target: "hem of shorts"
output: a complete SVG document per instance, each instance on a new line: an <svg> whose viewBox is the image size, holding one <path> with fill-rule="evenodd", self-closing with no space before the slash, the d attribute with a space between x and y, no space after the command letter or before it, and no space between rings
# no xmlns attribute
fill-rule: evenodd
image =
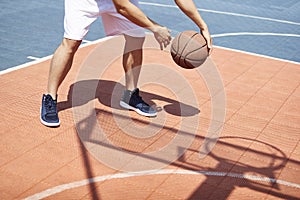
<svg viewBox="0 0 300 200"><path fill-rule="evenodd" d="M72 40L81 41L83 40L83 37L73 37L69 35L65 34L64 33L64 38Z"/></svg>

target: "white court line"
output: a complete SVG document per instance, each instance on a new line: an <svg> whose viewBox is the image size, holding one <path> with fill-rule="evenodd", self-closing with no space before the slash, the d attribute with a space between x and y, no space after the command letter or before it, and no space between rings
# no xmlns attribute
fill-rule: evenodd
<svg viewBox="0 0 300 200"><path fill-rule="evenodd" d="M76 188L87 185L93 183L107 181L105 180L119 179L144 176L151 175L164 175L168 174L187 175L201 175L210 176L225 177L229 177L241 179L245 179L251 181L256 181L270 183L270 184L277 183L277 184L295 188L300 190L300 185L298 184L272 178L259 176L250 175L246 175L235 173L220 172L208 171L195 171L185 170L167 169L162 170L155 170L135 172L123 173L107 175L86 179L61 185L45 190L41 192L25 198L25 200L33 200L45 198L67 190Z"/></svg>
<svg viewBox="0 0 300 200"><path fill-rule="evenodd" d="M270 56L265 56L267 55L253 53L236 49L229 48L215 45L213 47L227 50L241 53L245 54L252 55L265 58L272 59L289 63L300 65L300 63L299 62L283 59L278 58ZM31 66L32 65L40 63L45 61L51 59L53 55L50 55L45 57L29 62L13 67L0 71L0 76L4 74L10 73L10 72L14 71ZM109 38L104 38L97 40L81 45L80 48L81 48L95 44L102 42L100 41L104 41Z"/></svg>
<svg viewBox="0 0 300 200"><path fill-rule="evenodd" d="M44 57L37 60L31 61L17 66L13 67L0 71L0 75L6 74L13 71L28 67L32 65L40 63L49 59L51 59L52 55L51 55Z"/></svg>
<svg viewBox="0 0 300 200"><path fill-rule="evenodd" d="M27 56L27 58L33 60L38 60L42 58L31 56Z"/></svg>
<svg viewBox="0 0 300 200"><path fill-rule="evenodd" d="M40 63L45 61L51 59L53 55L50 55L48 56L36 59L33 60L35 61L31 61L17 66L13 67L0 71L0 75L1 75L17 70L28 67L32 65ZM80 48L81 48L95 44L105 41L111 38L113 36L108 36L110 37L101 38L97 40L88 42L84 44L80 45L79 49ZM37 57L30 56L30 57L35 58ZM28 55L27 59L29 57Z"/></svg>
<svg viewBox="0 0 300 200"><path fill-rule="evenodd" d="M82 40L83 43L89 43L93 41L86 40Z"/></svg>
<svg viewBox="0 0 300 200"><path fill-rule="evenodd" d="M263 32L237 32L233 33L227 33L215 34L211 35L213 39L214 38L224 37L235 36L272 36L289 37L299 37L300 39L300 35L298 34L279 33Z"/></svg>
<svg viewBox="0 0 300 200"><path fill-rule="evenodd" d="M227 37L234 36L270 36L287 37L295 37L300 38L300 35L296 34L277 33L270 33L252 32L239 32L235 33L228 33L214 34L210 36L213 38ZM213 46L215 47L223 49L247 54L257 56L280 61L287 62L294 64L300 65L300 63L295 61L290 61L282 59L264 55L248 52L234 49L218 46Z"/></svg>
<svg viewBox="0 0 300 200"><path fill-rule="evenodd" d="M202 9L198 8L199 11L211 13L227 15L234 16L249 18L262 20L276 22L288 24L300 26L300 23L291 21L275 19L273 18L269 18L256 16L243 14L237 13L228 12L205 9ZM145 2L138 2L143 5L147 5L160 7L177 8L177 9L179 8L175 5L171 5L155 3Z"/></svg>
<svg viewBox="0 0 300 200"><path fill-rule="evenodd" d="M6 74L13 71L28 67L32 65L40 63L45 61L51 59L53 55L48 55L50 56L43 57L33 61L29 62L13 67L0 71L0 76L4 74ZM294 61L283 59L278 58L264 55L260 54L253 53L245 51L235 49L214 45L214 47L227 50L233 51L246 54L252 55L265 58L272 59L285 62L299 65L300 63ZM106 37L97 40L86 43L81 45L80 48L81 48L95 44L96 44L109 39L110 37ZM217 34L213 36L218 36Z"/></svg>
<svg viewBox="0 0 300 200"><path fill-rule="evenodd" d="M264 58L271 59L275 60L289 63L293 64L300 65L300 63L299 62L287 60L274 57L264 55L255 53L253 53L241 50L235 49L224 47L214 45L213 47L216 48L218 48L231 51L241 53L255 56Z"/></svg>

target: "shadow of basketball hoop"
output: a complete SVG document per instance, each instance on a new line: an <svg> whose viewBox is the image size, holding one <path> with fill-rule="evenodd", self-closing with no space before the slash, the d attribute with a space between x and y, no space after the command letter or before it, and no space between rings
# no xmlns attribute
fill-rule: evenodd
<svg viewBox="0 0 300 200"><path fill-rule="evenodd" d="M229 171L224 174L219 176L213 176L207 175L207 178L189 198L190 199L207 199L216 197L219 199L227 199L235 188L246 188L276 197L287 199L294 199L294 196L287 194L283 194L280 190L280 186L277 182L277 178L281 171L288 161L287 155L280 149L270 144L254 139L243 137L238 137L229 136L225 137L219 137L218 144L208 155L219 163L213 168L205 169L211 172L216 172ZM194 170L200 170L193 162L184 161L185 163L185 167ZM239 159L231 160L229 155L230 153L240 157ZM197 149L190 149L187 151L194 151L196 155ZM218 189L216 189L215 182L218 182ZM244 152L239 155L237 152ZM219 153L213 153L216 151ZM245 146L242 145L244 142Z"/></svg>

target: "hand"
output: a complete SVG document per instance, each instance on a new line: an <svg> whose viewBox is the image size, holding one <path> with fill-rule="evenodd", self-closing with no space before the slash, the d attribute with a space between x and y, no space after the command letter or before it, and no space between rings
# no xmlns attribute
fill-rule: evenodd
<svg viewBox="0 0 300 200"><path fill-rule="evenodd" d="M170 34L170 30L169 30L165 27L163 27L159 25L157 25L153 30L153 31L155 38L160 45L160 49L163 50L163 48L166 48L170 43L171 39L172 39Z"/></svg>
<svg viewBox="0 0 300 200"><path fill-rule="evenodd" d="M207 43L207 46L209 55L211 54L212 50L212 39L210 34L208 30L209 29L203 29L202 31L201 29L201 33L205 39Z"/></svg>

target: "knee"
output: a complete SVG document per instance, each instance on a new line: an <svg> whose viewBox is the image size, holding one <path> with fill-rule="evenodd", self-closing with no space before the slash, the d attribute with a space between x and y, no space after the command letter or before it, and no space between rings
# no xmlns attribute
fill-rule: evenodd
<svg viewBox="0 0 300 200"><path fill-rule="evenodd" d="M61 47L67 52L73 54L77 51L82 41L75 40L64 38L61 44Z"/></svg>
<svg viewBox="0 0 300 200"><path fill-rule="evenodd" d="M142 50L143 44L145 40L145 38L143 37L133 37L125 35L125 51L128 52L139 50Z"/></svg>

